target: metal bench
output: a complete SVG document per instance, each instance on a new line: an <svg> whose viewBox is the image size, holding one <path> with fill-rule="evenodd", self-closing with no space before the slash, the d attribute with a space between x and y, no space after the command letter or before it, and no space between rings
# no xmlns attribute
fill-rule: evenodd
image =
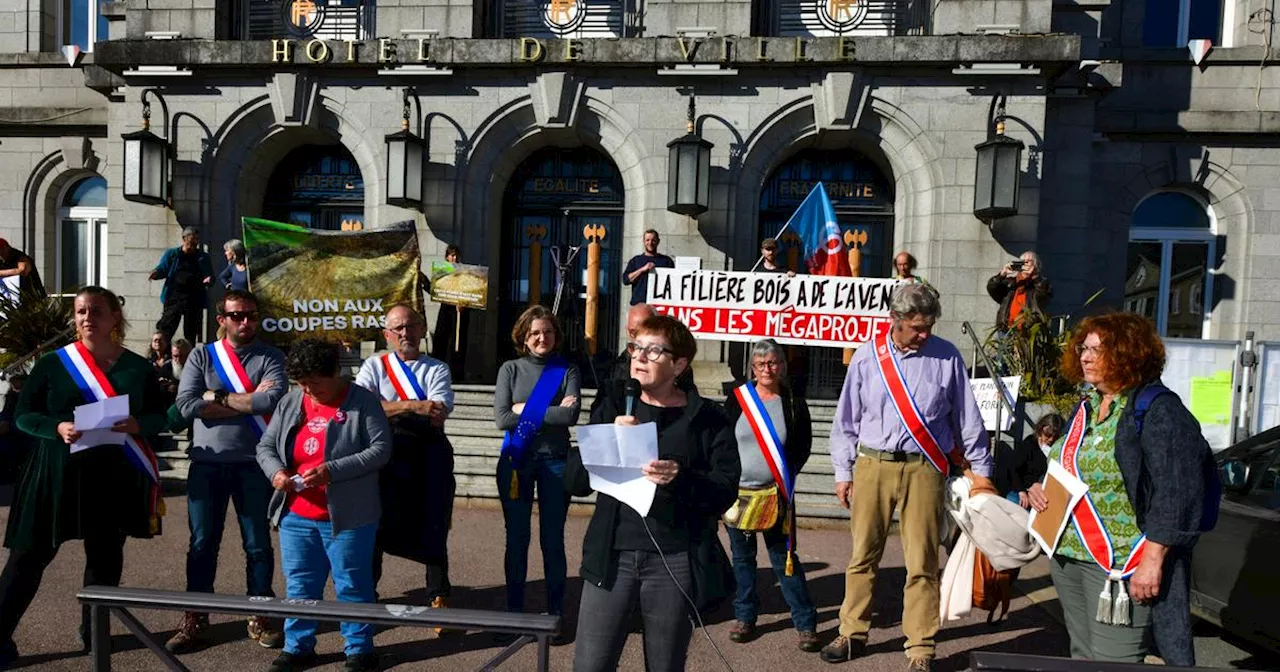
<svg viewBox="0 0 1280 672"><path fill-rule="evenodd" d="M1118 663L1010 653L976 651L971 653L969 670L976 672L1110 672L1149 672L1154 669L1163 672L1191 672L1195 670L1206 670L1210 668L1164 667L1155 667L1138 663Z"/></svg>
<svg viewBox="0 0 1280 672"><path fill-rule="evenodd" d="M325 622L359 622L383 625L482 631L517 635L517 639L482 666L481 670L493 670L527 644L537 644L537 671L544 672L548 669L550 639L559 627L559 616L452 608L438 609L415 605L375 603L359 603L262 597L252 597L134 588L87 586L78 593L77 598L91 609L91 655L94 672L108 672L111 668L111 650L109 638L109 618L113 615L173 672L188 672L188 668L164 648L164 644L130 613L130 609L146 609L301 618Z"/></svg>

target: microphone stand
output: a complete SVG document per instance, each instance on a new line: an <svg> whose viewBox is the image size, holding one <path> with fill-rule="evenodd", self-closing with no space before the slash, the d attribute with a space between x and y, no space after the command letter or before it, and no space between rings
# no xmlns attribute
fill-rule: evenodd
<svg viewBox="0 0 1280 672"><path fill-rule="evenodd" d="M556 269L556 283L555 294L551 310L558 320L567 283L567 277L583 246L570 246L563 250L560 246L552 245L549 250ZM599 380L594 360L589 355L584 358L590 369L592 380L599 390Z"/></svg>

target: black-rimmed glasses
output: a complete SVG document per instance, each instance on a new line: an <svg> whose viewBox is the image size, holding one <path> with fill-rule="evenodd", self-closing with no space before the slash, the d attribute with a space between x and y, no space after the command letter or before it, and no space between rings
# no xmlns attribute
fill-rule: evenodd
<svg viewBox="0 0 1280 672"><path fill-rule="evenodd" d="M659 360L663 354L670 354L674 357L674 351L661 345L655 344L644 345L634 341L629 341L626 346L626 351L629 356L634 357L637 352L643 353L644 359L650 362L655 362Z"/></svg>

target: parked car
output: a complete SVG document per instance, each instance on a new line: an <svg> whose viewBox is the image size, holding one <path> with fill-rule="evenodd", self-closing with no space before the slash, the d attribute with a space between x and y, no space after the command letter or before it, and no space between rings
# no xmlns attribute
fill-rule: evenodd
<svg viewBox="0 0 1280 672"><path fill-rule="evenodd" d="M1280 652L1280 621L1276 609L1280 602L1280 582L1277 578L1276 564L1280 556L1280 427L1276 427L1236 444L1216 455L1224 488L1219 520L1214 530L1203 535L1195 547L1192 564L1191 595L1193 613L1232 634L1273 651Z"/></svg>

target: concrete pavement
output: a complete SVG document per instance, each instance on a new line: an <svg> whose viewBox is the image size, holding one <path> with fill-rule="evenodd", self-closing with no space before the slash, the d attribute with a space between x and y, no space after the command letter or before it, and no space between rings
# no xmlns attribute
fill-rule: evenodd
<svg viewBox="0 0 1280 672"><path fill-rule="evenodd" d="M887 549L877 592L877 612L867 657L839 667L823 664L816 655L797 651L786 608L762 553L760 638L746 644L733 644L728 637L732 611L721 612L707 622L708 633L735 670L889 670L905 668L899 622L904 571L896 537ZM89 659L78 651L76 631L80 613L74 595L81 583L83 552L79 542L67 543L47 572L36 600L14 636L23 657L18 668L55 671L89 669ZM966 669L969 651L979 648L1063 656L1068 648L1064 629L1021 594L1014 601L1006 623L994 629L986 625L984 614L946 625L939 636L939 670ZM503 568L504 535L500 511L489 508L461 508L456 511L451 553L455 605L499 610L504 603ZM401 670L474 670L499 650L490 636L479 633L441 637L419 630L396 628L382 631L376 639L386 667ZM166 533L154 540L130 540L126 547L124 585L175 590L184 588L184 563L187 541L185 498L167 497ZM819 613L820 632L828 638L834 630L843 590L842 571L849 552L848 534L841 529L801 530L800 554ZM245 639L244 620L213 616L209 648L181 657L192 670L263 670L275 654ZM385 601L421 602L421 566L388 557L380 591ZM234 595L244 590L243 556L234 519L229 514L216 589ZM158 670L159 662L119 624L115 623L113 668L119 670ZM705 635L698 632L691 648L688 670L723 670ZM325 669L338 669L342 661L341 641L335 627L325 627L318 646ZM571 574L576 575L587 517L570 516L566 534ZM529 611L543 609L541 558L536 542L530 553ZM178 613L145 611L134 614L150 629L166 638L177 625ZM1050 584L1042 560L1023 572L1021 589L1033 592ZM620 669L643 670L643 656L638 632L630 635ZM552 669L571 669L573 643L552 649ZM574 629L581 581L570 576L568 632ZM532 650L525 650L500 669L527 670L535 665ZM283 583L277 569L276 591L283 596ZM7 507L0 510L0 519L7 519Z"/></svg>

